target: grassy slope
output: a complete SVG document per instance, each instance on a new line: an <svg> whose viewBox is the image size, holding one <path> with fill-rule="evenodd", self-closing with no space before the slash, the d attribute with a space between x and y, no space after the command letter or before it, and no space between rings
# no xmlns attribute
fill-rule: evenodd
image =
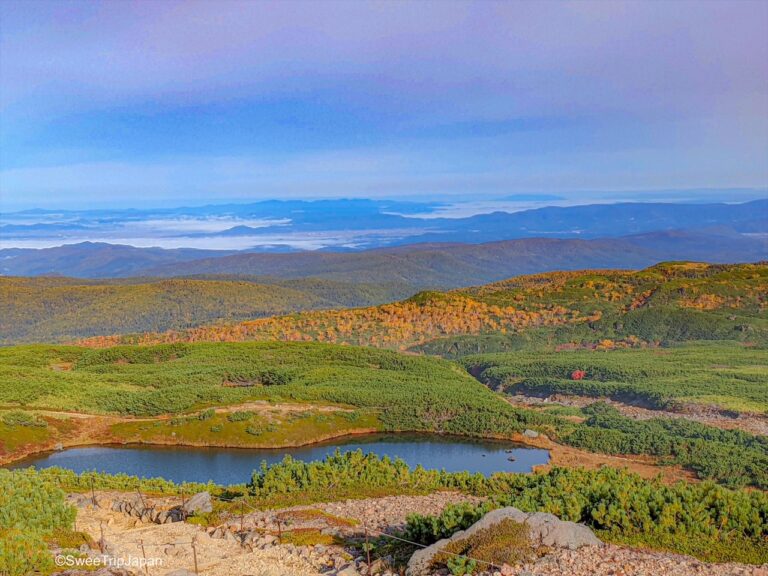
<svg viewBox="0 0 768 576"><path fill-rule="evenodd" d="M105 349L53 346L23 346L0 349L0 404L36 408L145 416L181 413L212 405L232 405L258 399L342 404L376 412L388 429L431 429L444 431L479 432L518 430L517 412L456 365L439 359L401 355L390 351L334 345L289 343L199 343L142 347L116 347Z"/></svg>
<svg viewBox="0 0 768 576"><path fill-rule="evenodd" d="M554 394L573 394L643 403L655 408L673 408L682 403L712 404L727 410L768 414L768 366L765 349L753 349L734 343L699 343L695 345L658 349L595 351L525 352L490 354L466 357L461 361L470 372L489 385L502 387L506 392L543 396ZM581 370L587 374L580 380L571 379L573 372Z"/></svg>
<svg viewBox="0 0 768 576"><path fill-rule="evenodd" d="M345 434L379 431L383 426L374 412L348 410L322 410L310 409L287 412L277 409L256 412L245 410L234 413L240 415L245 415L243 420L233 420L229 414L219 411L209 418L206 411L193 415L166 419L121 422L110 427L110 435L119 441L158 444L180 444L197 446L262 447L270 448L288 446L298 446Z"/></svg>
<svg viewBox="0 0 768 576"><path fill-rule="evenodd" d="M603 428L627 428L623 420L605 420L577 426L555 415L511 406L456 364L437 358L409 356L385 350L313 343L209 343L126 346L97 349L77 347L25 346L0 349L0 406L58 410L161 418L112 424L107 439L165 443L258 446L296 445L354 430L419 430L470 435L509 437L527 427L536 427L570 444L593 452L612 454L652 454L693 469L702 477L742 484L768 485L759 470L765 458L765 446L746 435L721 435L709 445L704 445L716 430L703 427L642 430L644 441L638 444L636 434L605 432ZM667 365L651 370L648 360L656 357L658 350L632 351L637 361L623 371L639 383L648 374L665 378L681 372L692 382L701 376L689 371L700 361L693 348L689 359L673 355ZM233 419L222 409L259 401L281 403L284 412L260 410L250 419ZM621 371L620 352L611 352L601 371ZM720 347L735 365L742 361L738 347ZM285 403L302 403L305 408L285 411ZM730 394L733 401L744 400L737 389ZM715 469L706 463L715 460L722 463ZM220 407L219 412L203 410L210 406Z"/></svg>

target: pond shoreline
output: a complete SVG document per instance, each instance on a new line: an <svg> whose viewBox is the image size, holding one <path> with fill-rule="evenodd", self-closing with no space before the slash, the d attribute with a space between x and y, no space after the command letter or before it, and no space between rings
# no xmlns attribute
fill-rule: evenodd
<svg viewBox="0 0 768 576"><path fill-rule="evenodd" d="M161 477L178 481L232 483L234 477L241 482L264 462L274 464L289 456L298 461L310 462L324 459L338 450L343 452L361 450L365 453L374 453L381 457L400 458L412 468L419 465L427 469L442 469L453 472L467 471L489 475L498 472L530 473L550 462L550 453L546 448L529 446L506 439L493 439L424 433L376 433L372 434L348 434L339 439L313 443L304 447L280 448L253 448L187 447L136 443L128 444L107 443L86 445L53 452L38 453L5 466L11 469L55 466L80 472L96 470L112 474L120 473L149 477Z"/></svg>
<svg viewBox="0 0 768 576"><path fill-rule="evenodd" d="M11 458L0 457L0 468L15 466L26 459L35 459L71 449L78 448L149 448L155 447L162 448L170 448L175 447L188 448L241 450L246 451L255 450L278 451L288 449L319 446L348 438L382 435L421 435L460 440L475 440L479 442L494 442L517 445L521 448L541 449L550 450L549 446L543 446L541 442L537 443L525 441L525 436L517 434L512 437L494 436L474 436L418 430L383 431L379 429L361 429L335 434L331 434L318 439L300 443L289 443L278 445L261 445L247 446L223 443L221 444L180 442L130 441L121 442L112 440L63 443L61 449L45 447Z"/></svg>
<svg viewBox="0 0 768 576"><path fill-rule="evenodd" d="M359 429L350 429L315 437L305 442L289 442L265 445L246 445L224 442L217 443L209 442L195 442L182 439L175 440L129 441L121 441L113 436L101 438L89 437L62 439L56 443L50 442L29 447L30 449L17 451L11 454L0 454L0 467L6 467L27 459L36 458L74 448L99 447L124 447L139 446L150 447L215 448L242 450L268 450L275 451L287 449L309 447L331 442L345 438L379 434L422 434L450 438L470 440L506 442L518 444L523 447L538 448L545 448L541 442L533 442L521 434L517 433L509 437L499 435L477 436L418 430L401 430L389 431L373 428L361 428ZM62 449L57 449L54 445L60 445Z"/></svg>

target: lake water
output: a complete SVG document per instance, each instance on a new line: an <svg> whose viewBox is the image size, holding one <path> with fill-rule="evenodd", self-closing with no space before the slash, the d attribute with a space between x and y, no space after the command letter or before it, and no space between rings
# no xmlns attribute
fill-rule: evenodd
<svg viewBox="0 0 768 576"><path fill-rule="evenodd" d="M550 458L547 450L526 447L512 443L432 435L396 434L375 434L363 436L354 436L305 447L284 449L242 449L142 446L107 446L74 448L30 458L13 464L10 468L34 466L38 468L56 466L80 472L94 470L113 474L122 473L143 477L161 477L178 482L185 481L207 482L211 480L222 485L249 482L253 470L259 467L264 459L270 464L281 461L286 454L303 461L320 460L338 448L343 451L362 449L365 453L374 452L380 456L399 457L413 467L419 464L428 469L444 469L451 472L468 470L488 475L495 472L530 472L533 466L546 464Z"/></svg>

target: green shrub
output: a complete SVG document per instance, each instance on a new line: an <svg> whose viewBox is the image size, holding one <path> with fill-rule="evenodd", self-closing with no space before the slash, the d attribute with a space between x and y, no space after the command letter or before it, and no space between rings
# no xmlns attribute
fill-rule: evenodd
<svg viewBox="0 0 768 576"><path fill-rule="evenodd" d="M616 409L603 403L596 403L583 410L590 417L582 424L563 434L561 440L573 446L596 452L612 454L646 454L660 457L671 463L679 464L694 470L701 479L711 479L731 487L751 485L768 490L768 438L749 434L739 430L725 430L683 419L659 418L641 421L622 416Z"/></svg>
<svg viewBox="0 0 768 576"><path fill-rule="evenodd" d="M12 426L37 427L44 428L48 426L48 424L45 420L27 412L17 410L4 413L1 420L7 425Z"/></svg>
<svg viewBox="0 0 768 576"><path fill-rule="evenodd" d="M255 414L253 411L236 411L228 414L227 419L231 422L238 422L251 420Z"/></svg>
<svg viewBox="0 0 768 576"><path fill-rule="evenodd" d="M596 530L600 537L607 540L668 549L681 553L694 554L709 561L739 561L760 564L768 561L768 493L756 491L730 490L709 482L694 484L679 482L671 486L663 483L661 479L649 480L628 472L611 468L590 471L579 469L554 468L547 473L528 475L502 474L490 477L482 492L492 493L491 501L475 507L465 504L447 506L439 516L414 515L408 518L406 533L412 540L427 545L469 526L493 507L514 506L525 511L545 511L556 515L561 519L585 524Z"/></svg>
<svg viewBox="0 0 768 576"><path fill-rule="evenodd" d="M75 509L67 504L62 490L32 470L11 471L0 468L0 574L8 574L12 576L23 575L35 570L42 571L49 570L52 566L52 559L44 540L60 528L71 529L76 513Z"/></svg>

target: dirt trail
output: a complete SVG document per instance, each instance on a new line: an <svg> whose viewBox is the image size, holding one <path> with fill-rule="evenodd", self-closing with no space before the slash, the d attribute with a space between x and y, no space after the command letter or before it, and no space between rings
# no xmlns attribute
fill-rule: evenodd
<svg viewBox="0 0 768 576"><path fill-rule="evenodd" d="M529 438L519 434L514 434L511 440L531 446L546 449L550 452L550 460L548 464L534 467L536 471L545 471L554 466L573 468L598 469L603 466L608 466L621 469L625 468L645 478L651 479L661 476L663 481L670 484L680 480L691 482L698 481L697 477L691 472L677 465L669 465L659 466L653 457L637 455L627 456L616 456L589 452L554 442L545 436L540 436L536 438Z"/></svg>
<svg viewBox="0 0 768 576"><path fill-rule="evenodd" d="M348 408L341 406L312 404L304 403L272 403L265 401L254 401L241 404L214 408L217 413L227 413L248 410L258 412L267 412L278 411L286 413L291 412L304 412L308 411L331 412L353 412L355 408Z"/></svg>

